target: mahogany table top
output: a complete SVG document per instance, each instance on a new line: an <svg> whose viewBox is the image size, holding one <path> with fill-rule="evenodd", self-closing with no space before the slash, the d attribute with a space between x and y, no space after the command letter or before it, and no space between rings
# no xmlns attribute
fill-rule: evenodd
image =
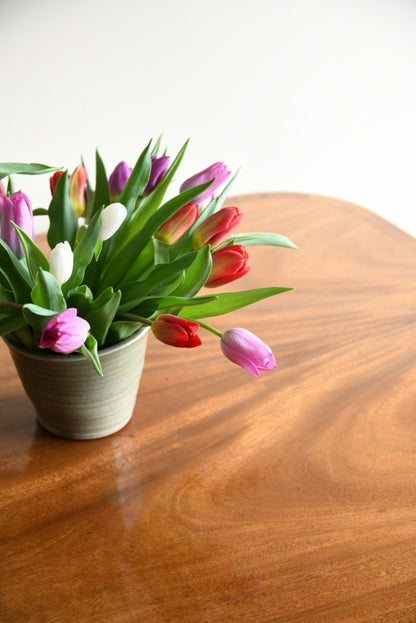
<svg viewBox="0 0 416 623"><path fill-rule="evenodd" d="M65 441L46 432L37 425L33 408L24 394L5 345L0 344L0 621L11 622L183 622L416 622L416 240L365 209L335 199L278 192L233 198L245 216L239 231L276 231L290 237L300 249L249 247L252 271L232 288L236 290L269 285L292 286L296 289L214 321L219 330L244 325L273 348L280 368L256 379L221 356L217 337L203 333L204 346L193 350L170 348L149 337L145 368L133 419L120 433L95 441Z"/></svg>

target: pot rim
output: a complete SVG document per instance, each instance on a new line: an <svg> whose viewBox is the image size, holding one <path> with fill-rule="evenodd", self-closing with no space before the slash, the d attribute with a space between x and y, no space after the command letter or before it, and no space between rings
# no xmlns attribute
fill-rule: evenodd
<svg viewBox="0 0 416 623"><path fill-rule="evenodd" d="M22 353L29 358L38 359L60 361L67 363L87 360L81 353L72 353L68 354L51 352L46 350L42 351L30 349L21 344L20 344L9 339L5 336L2 336L2 338L10 349L18 351ZM97 351L100 358L125 348L135 341L137 341L146 335L150 327L148 326L144 326L132 335L125 339L113 345Z"/></svg>

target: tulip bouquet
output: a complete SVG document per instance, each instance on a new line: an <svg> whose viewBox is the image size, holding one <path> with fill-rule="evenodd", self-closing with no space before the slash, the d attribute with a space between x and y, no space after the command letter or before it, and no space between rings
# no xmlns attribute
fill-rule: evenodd
<svg viewBox="0 0 416 623"><path fill-rule="evenodd" d="M94 188L84 165L79 165L71 175L57 167L31 163L0 163L0 206L0 334L31 349L49 349L64 356L77 351L83 354L101 375L100 350L120 342L149 325L157 339L172 346L190 348L201 345L200 328L218 335L224 355L258 377L260 370L270 370L277 365L269 347L247 330L238 328L221 332L205 322L206 318L222 315L291 288L271 287L227 293L215 293L215 288L242 277L249 271L247 246L261 244L296 248L286 236L270 233L232 233L243 217L237 207L222 207L233 178L223 163L216 163L182 183L177 195L164 202L165 195L185 153L187 142L175 158L159 154L160 140L146 146L132 169L122 161L108 177L103 161L97 151ZM13 174L50 174L51 201L48 208L33 209L27 196L20 190L14 190ZM34 217L38 215L47 215L49 220L47 235L50 252L45 255L34 239Z"/></svg>

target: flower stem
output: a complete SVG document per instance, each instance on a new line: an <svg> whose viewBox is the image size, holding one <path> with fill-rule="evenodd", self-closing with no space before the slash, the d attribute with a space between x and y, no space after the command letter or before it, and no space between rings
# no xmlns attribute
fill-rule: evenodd
<svg viewBox="0 0 416 623"><path fill-rule="evenodd" d="M221 338L223 334L223 333L216 329L210 325L199 320L196 322L198 322L200 326L216 335Z"/></svg>
<svg viewBox="0 0 416 623"><path fill-rule="evenodd" d="M130 320L138 322L145 324L149 326L152 324L152 321L147 318L138 315L127 313L123 313L119 316L127 320Z"/></svg>
<svg viewBox="0 0 416 623"><path fill-rule="evenodd" d="M18 303L8 302L0 302L0 307L4 307L20 309L23 307L22 305Z"/></svg>

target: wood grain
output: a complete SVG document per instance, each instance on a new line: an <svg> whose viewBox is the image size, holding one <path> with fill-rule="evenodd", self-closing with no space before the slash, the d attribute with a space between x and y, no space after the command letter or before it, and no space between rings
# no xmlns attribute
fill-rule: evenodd
<svg viewBox="0 0 416 623"><path fill-rule="evenodd" d="M295 194L270 194L233 198L245 215L240 231L279 231L299 244L299 250L250 248L252 271L232 288L236 290L261 285L295 286L294 290L217 320L218 329L244 325L272 346L280 367L257 380L221 356L217 339L209 333L202 348L184 352L149 339L145 370L133 420L123 431L106 439L79 443L59 439L38 428L33 409L23 393L4 345L0 345L0 448L1 470L0 517L0 620L7 622L272 622L416 622L416 399L415 326L416 240L362 208L333 199Z"/></svg>

